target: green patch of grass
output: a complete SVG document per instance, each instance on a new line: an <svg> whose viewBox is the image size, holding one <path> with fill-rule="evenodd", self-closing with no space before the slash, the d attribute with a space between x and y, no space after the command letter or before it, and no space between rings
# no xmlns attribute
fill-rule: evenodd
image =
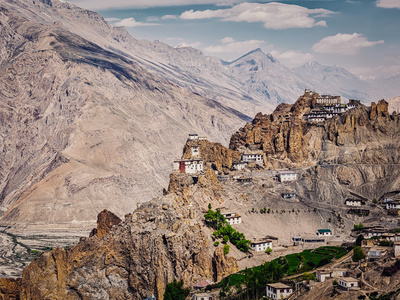
<svg viewBox="0 0 400 300"><path fill-rule="evenodd" d="M30 253L37 255L38 255L42 252L41 251L33 249L30 249Z"/></svg>

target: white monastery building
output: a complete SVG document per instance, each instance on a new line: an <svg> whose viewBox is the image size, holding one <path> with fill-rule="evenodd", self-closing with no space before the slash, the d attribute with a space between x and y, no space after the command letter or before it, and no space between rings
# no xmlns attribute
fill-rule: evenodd
<svg viewBox="0 0 400 300"><path fill-rule="evenodd" d="M223 213L223 215L228 223L231 225L238 224L240 224L242 220L241 221L241 216L240 216L236 213Z"/></svg>
<svg viewBox="0 0 400 300"><path fill-rule="evenodd" d="M194 159L188 160L184 159L182 160L175 160L173 165L173 169L185 174L196 174L203 171L203 160L201 159Z"/></svg>
<svg viewBox="0 0 400 300"><path fill-rule="evenodd" d="M258 252L259 251L266 251L269 246L272 250L272 240L260 240L262 241L252 242L250 245L250 246L253 250Z"/></svg>

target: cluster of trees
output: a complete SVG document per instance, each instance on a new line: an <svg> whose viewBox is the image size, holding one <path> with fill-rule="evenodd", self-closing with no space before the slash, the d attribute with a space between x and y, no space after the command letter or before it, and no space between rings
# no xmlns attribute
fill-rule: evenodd
<svg viewBox="0 0 400 300"><path fill-rule="evenodd" d="M228 223L225 218L221 213L219 209L215 211L211 210L211 205L209 205L209 211L204 215L207 225L216 231L212 234L216 238L222 238L225 245L229 241L234 245L240 250L244 252L248 252L249 248L250 241L245 238L244 234L239 232L233 228ZM224 246L224 251L230 252L228 247L226 251Z"/></svg>
<svg viewBox="0 0 400 300"><path fill-rule="evenodd" d="M174 281L170 283L167 284L166 289L164 293L164 300L185 300L185 298L189 295L190 291L191 290L183 288L183 282L182 280L178 282L175 278Z"/></svg>
<svg viewBox="0 0 400 300"><path fill-rule="evenodd" d="M352 249L354 250L352 260L355 262L357 262L365 258L365 255L360 246L356 246Z"/></svg>
<svg viewBox="0 0 400 300"><path fill-rule="evenodd" d="M354 230L360 230L364 228L364 225L361 223L357 224L354 224Z"/></svg>
<svg viewBox="0 0 400 300"><path fill-rule="evenodd" d="M280 281L283 277L283 272L282 268L277 261L270 261L272 262L267 262L260 266L255 268L247 269L247 268L241 272L244 276L244 282L239 281L236 286L236 294L242 294L243 298L241 299L259 299L264 293L266 284ZM225 278L221 283L222 287L220 294L222 299L230 299L232 289L229 283L229 278ZM242 290L242 287L243 283L246 289Z"/></svg>

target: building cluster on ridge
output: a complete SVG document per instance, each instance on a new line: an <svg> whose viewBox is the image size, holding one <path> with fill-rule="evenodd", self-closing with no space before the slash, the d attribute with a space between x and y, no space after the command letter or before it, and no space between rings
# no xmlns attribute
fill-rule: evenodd
<svg viewBox="0 0 400 300"><path fill-rule="evenodd" d="M321 95L310 90L306 88L304 96L313 97L313 108L305 117L309 123L316 123L323 122L336 116L344 113L349 110L354 108L361 103L360 100L355 100L351 99L347 104L341 104L341 96Z"/></svg>

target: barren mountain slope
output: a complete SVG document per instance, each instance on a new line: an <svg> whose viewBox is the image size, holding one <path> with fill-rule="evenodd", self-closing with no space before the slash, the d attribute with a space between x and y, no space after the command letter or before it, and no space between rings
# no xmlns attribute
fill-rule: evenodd
<svg viewBox="0 0 400 300"><path fill-rule="evenodd" d="M389 112L392 113L395 111L397 114L400 113L400 96L399 96L392 98L388 100L389 106Z"/></svg>
<svg viewBox="0 0 400 300"><path fill-rule="evenodd" d="M120 215L133 210L139 202L146 201L161 193L162 188L166 186L172 160L181 154L181 145L189 132L196 132L224 142L244 116L213 101L203 98L162 79L155 77L128 60L105 50L57 26L44 26L27 20L2 7L0 13L0 84L0 147L2 154L0 169L1 224L39 229L68 230L72 227L81 230L92 226L98 212L106 207Z"/></svg>

